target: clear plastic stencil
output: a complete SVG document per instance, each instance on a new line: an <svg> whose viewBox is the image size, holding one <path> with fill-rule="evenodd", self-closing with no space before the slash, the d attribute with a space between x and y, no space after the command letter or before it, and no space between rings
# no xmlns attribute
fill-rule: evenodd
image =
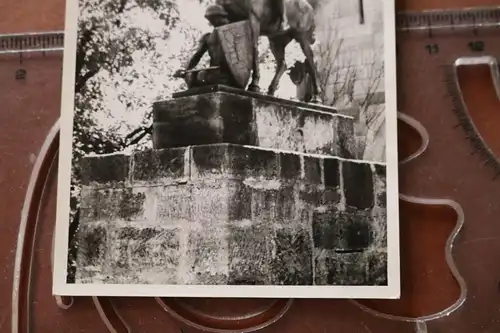
<svg viewBox="0 0 500 333"><path fill-rule="evenodd" d="M402 297L398 300L248 300L78 297L73 299L51 296L51 266L55 210L58 132L62 56L57 45L49 52L4 52L0 55L1 95L3 103L1 192L4 199L1 209L4 218L0 248L6 280L0 284L2 295L12 295L11 307L4 301L0 315L1 332L42 332L51 331L74 332L246 332L258 330L265 332L440 332L498 332L500 328L500 265L500 231L498 198L500 194L500 149L499 76L497 60L500 55L500 8L451 12L407 13L398 20L398 51L399 119ZM35 43L34 48L46 48Z"/></svg>

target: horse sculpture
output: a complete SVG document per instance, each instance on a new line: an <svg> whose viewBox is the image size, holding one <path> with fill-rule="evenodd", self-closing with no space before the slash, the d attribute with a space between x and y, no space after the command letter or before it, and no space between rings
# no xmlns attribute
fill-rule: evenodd
<svg viewBox="0 0 500 333"><path fill-rule="evenodd" d="M288 75L293 84L296 86L296 98L300 101L306 102L310 102L312 98L312 92L313 90L311 77L307 71L306 67L305 62L296 61L294 65L290 69L289 67Z"/></svg>
<svg viewBox="0 0 500 333"><path fill-rule="evenodd" d="M279 81L287 69L285 61L285 47L293 40L298 42L306 58L306 65L312 81L312 95L311 102L319 103L319 90L318 77L311 45L314 44L315 14L319 0L216 0L216 4L222 6L228 12L230 22L249 20L252 33L253 52L252 75L248 90L258 92L260 77L258 42L260 36L266 36L269 41L270 48L276 61L276 73L266 93L273 96L278 87ZM289 27L284 29L285 21Z"/></svg>

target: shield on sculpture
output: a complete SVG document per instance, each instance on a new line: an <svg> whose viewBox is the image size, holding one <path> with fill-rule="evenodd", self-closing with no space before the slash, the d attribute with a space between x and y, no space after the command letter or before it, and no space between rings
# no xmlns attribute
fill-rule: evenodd
<svg viewBox="0 0 500 333"><path fill-rule="evenodd" d="M233 23L218 27L216 29L226 61L233 76L240 87L245 88L249 80L252 69L253 53L253 46L249 21L241 21L239 22Z"/></svg>

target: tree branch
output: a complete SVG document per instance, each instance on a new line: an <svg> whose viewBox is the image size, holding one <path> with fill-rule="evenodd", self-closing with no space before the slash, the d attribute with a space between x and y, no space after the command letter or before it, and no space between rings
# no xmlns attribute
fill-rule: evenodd
<svg viewBox="0 0 500 333"><path fill-rule="evenodd" d="M76 76L78 77L79 75L82 71L85 65L85 61L86 49L92 38L95 30L94 25L92 25L90 29L88 29L83 32L81 37L78 42L78 46L76 60Z"/></svg>
<svg viewBox="0 0 500 333"><path fill-rule="evenodd" d="M94 76L99 72L99 68L97 67L87 71L84 75L78 77L75 84L75 93L80 93L87 82Z"/></svg>
<svg viewBox="0 0 500 333"><path fill-rule="evenodd" d="M126 5L128 2L128 0L120 0L120 2L117 12L118 14L122 14L124 12Z"/></svg>

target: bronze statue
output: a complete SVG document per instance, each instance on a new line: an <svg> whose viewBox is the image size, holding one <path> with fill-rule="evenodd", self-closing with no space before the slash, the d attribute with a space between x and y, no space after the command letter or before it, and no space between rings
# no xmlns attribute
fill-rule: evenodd
<svg viewBox="0 0 500 333"><path fill-rule="evenodd" d="M205 17L215 29L211 32L205 34L200 38L197 50L190 59L185 69L179 69L174 75L174 77L184 78L189 88L217 84L222 84L230 86L240 87L245 84L237 81L230 68L230 63L227 62L225 51L223 47L220 32L216 29L229 23L228 14L221 5L212 5L206 8ZM210 67L198 70L193 70L207 51L210 58Z"/></svg>
<svg viewBox="0 0 500 333"><path fill-rule="evenodd" d="M254 91L260 91L259 82L260 78L258 42L260 36L268 36L271 50L276 60L276 73L268 89L268 94L273 95L277 89L279 81L286 70L285 55L285 48L292 40L296 40L300 45L306 58L307 69L311 77L313 91L311 101L319 103L319 91L318 76L315 66L314 57L311 46L315 41L314 37L315 23L315 13L319 0L216 0L217 4L223 7L228 14L229 22L236 22L248 19L250 26L252 45L252 79L247 90ZM284 21L290 26L284 30Z"/></svg>

